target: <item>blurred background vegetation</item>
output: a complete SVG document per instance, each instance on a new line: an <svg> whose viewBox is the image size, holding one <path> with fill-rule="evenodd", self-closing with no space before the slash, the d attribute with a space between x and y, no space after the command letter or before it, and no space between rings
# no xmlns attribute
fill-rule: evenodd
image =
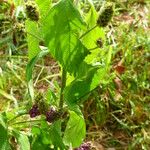
<svg viewBox="0 0 150 150"><path fill-rule="evenodd" d="M102 84L96 89L90 93L89 100L84 103L84 107L82 108L87 125L87 141L93 141L93 143L97 149L111 148L111 150L119 150L125 149L138 150L142 149L146 150L150 150L150 4L149 0L112 0L115 4L115 13L112 21L105 30L107 39L105 44L112 46L112 54L111 69L108 80ZM26 39L25 24L24 22L26 18L22 5L15 6L13 1L0 0L0 111L13 112L24 109L29 99L25 76L26 67L28 59L27 52L28 51ZM44 94L49 88L56 92L59 88L60 76L59 71L60 69L58 65L50 56L47 56L35 66L34 77L35 82L34 84L37 95L41 93L48 98L50 98L50 91ZM90 7L86 0L80 0L80 9L86 13ZM93 0L97 11L99 11L103 1L101 0Z"/></svg>

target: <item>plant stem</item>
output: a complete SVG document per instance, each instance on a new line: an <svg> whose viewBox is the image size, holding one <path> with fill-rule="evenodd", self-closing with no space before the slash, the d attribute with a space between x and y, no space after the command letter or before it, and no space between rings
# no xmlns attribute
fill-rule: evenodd
<svg viewBox="0 0 150 150"><path fill-rule="evenodd" d="M29 113L26 112L19 114L13 118L9 120L8 119L8 123L9 123L22 116L27 114Z"/></svg>
<svg viewBox="0 0 150 150"><path fill-rule="evenodd" d="M38 36L33 34L34 33L26 32L28 34L41 41L43 41L43 39Z"/></svg>
<svg viewBox="0 0 150 150"><path fill-rule="evenodd" d="M90 49L87 50L91 51L96 49L99 48L98 46Z"/></svg>
<svg viewBox="0 0 150 150"><path fill-rule="evenodd" d="M28 57L27 56L23 56L11 55L13 56L3 55L5 56L0 56L0 58L3 58L1 59L6 58L19 59L28 59Z"/></svg>
<svg viewBox="0 0 150 150"><path fill-rule="evenodd" d="M66 86L66 81L67 73L65 69L63 67L62 74L62 80L61 89L60 96L59 107L60 111L63 107L64 99L64 92L63 94L64 90L65 86Z"/></svg>
<svg viewBox="0 0 150 150"><path fill-rule="evenodd" d="M38 122L45 121L45 119L41 119L37 120L33 120L25 121L17 122L10 125L13 125L24 124L29 123L33 123Z"/></svg>
<svg viewBox="0 0 150 150"><path fill-rule="evenodd" d="M90 29L79 37L80 40L82 38L90 32L98 26L96 25Z"/></svg>
<svg viewBox="0 0 150 150"><path fill-rule="evenodd" d="M37 81L37 83L38 83L44 80L49 79L56 77L59 77L60 75L60 73L56 74L53 74L45 77Z"/></svg>

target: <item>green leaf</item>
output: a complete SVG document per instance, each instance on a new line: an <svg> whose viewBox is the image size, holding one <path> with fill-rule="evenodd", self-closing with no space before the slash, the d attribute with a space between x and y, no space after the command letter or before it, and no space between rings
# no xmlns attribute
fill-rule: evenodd
<svg viewBox="0 0 150 150"><path fill-rule="evenodd" d="M34 57L41 51L39 47L39 44L42 40L43 42L43 35L41 31L40 33L40 24L42 24L42 23L46 16L49 11L49 10L51 6L51 1L49 0L36 0L36 2L39 8L40 15L40 19L39 21L40 23L33 21L29 20L26 20L25 25L26 23L27 38L28 46L28 50L29 60L30 60Z"/></svg>
<svg viewBox="0 0 150 150"><path fill-rule="evenodd" d="M97 62L99 58L99 56L102 50L100 47L98 47L96 43L97 43L97 40L101 39L101 40L104 46L105 40L105 33L103 29L98 27L97 27L90 32L84 37L83 38L82 42L87 49L89 49L90 53L91 51L90 55L87 55L87 58L86 56L85 61L89 64Z"/></svg>
<svg viewBox="0 0 150 150"><path fill-rule="evenodd" d="M70 108L72 111L73 109L71 108L75 106L74 105L78 104L83 102L82 98L86 96L89 92L95 89L99 84L103 83L107 83L109 77L107 73L108 73L110 69L110 65L112 52L112 47L107 47L108 51L105 52L102 56L104 57L102 63L98 63L94 65L90 65L85 62L84 62L81 64L77 73L77 75L73 81L69 84L66 87L64 91L64 97L67 104Z"/></svg>
<svg viewBox="0 0 150 150"><path fill-rule="evenodd" d="M40 16L40 21L38 22L41 22L42 24L42 22L45 18L49 11L51 7L51 0L36 0L36 2L39 8Z"/></svg>
<svg viewBox="0 0 150 150"><path fill-rule="evenodd" d="M79 106L79 105L71 103L73 104L69 105L69 108L70 110L75 112L78 116L83 117L83 115Z"/></svg>
<svg viewBox="0 0 150 150"><path fill-rule="evenodd" d="M82 41L85 46L89 49L91 49L97 47L96 43L97 39L102 38L103 42L105 39L105 33L103 29L98 27L95 28L83 37ZM89 30L95 26L97 22L98 14L93 5L91 3L91 7L87 15L86 16L87 30Z"/></svg>
<svg viewBox="0 0 150 150"><path fill-rule="evenodd" d="M6 122L7 124L7 120L6 115L5 113L1 113L0 116L0 150L10 150L10 146L8 140L8 128Z"/></svg>
<svg viewBox="0 0 150 150"><path fill-rule="evenodd" d="M28 137L24 134L16 130L13 130L13 133L17 140L20 147L20 150L30 150L30 143Z"/></svg>
<svg viewBox="0 0 150 150"><path fill-rule="evenodd" d="M70 112L70 118L67 124L67 125L64 135L64 141L68 146L72 146L73 148L78 147L79 147L83 140L84 140L86 133L86 128L85 124L84 119L83 117L79 116L74 112Z"/></svg>
<svg viewBox="0 0 150 150"><path fill-rule="evenodd" d="M86 17L86 21L88 28L91 28L96 25L98 17L98 14L94 6L93 1L89 0L88 1L90 2L88 2L90 5L91 6L89 12L86 14L85 19Z"/></svg>
<svg viewBox="0 0 150 150"><path fill-rule="evenodd" d="M85 67L86 72L84 76L78 77L70 83L71 84L67 86L64 91L64 96L67 103L70 107L75 104L80 103L82 99L81 98L88 94L91 91L96 88L99 84L103 82L105 76L107 71L104 67L101 67L101 68L98 66L92 67L94 66L89 66L87 69L87 71Z"/></svg>
<svg viewBox="0 0 150 150"><path fill-rule="evenodd" d="M32 129L32 134L35 135L40 135L41 133L41 131L39 127L37 126L33 126Z"/></svg>
<svg viewBox="0 0 150 150"><path fill-rule="evenodd" d="M88 51L78 38L79 38L79 34L80 30L85 28L85 24L82 19L78 11L74 6L71 0L62 0L51 9L43 24L42 32L44 33L44 38L46 46L48 46L52 55L54 56L56 60L60 62L60 63L68 72L72 73L76 71L77 70L84 59L89 53Z"/></svg>
<svg viewBox="0 0 150 150"><path fill-rule="evenodd" d="M56 148L60 148L61 150L65 150L66 149L61 136L60 125L59 126L60 121L57 121L53 123L50 128L49 131L50 138L52 142L55 147Z"/></svg>
<svg viewBox="0 0 150 150"><path fill-rule="evenodd" d="M93 50L91 50L91 54L87 56L85 60L87 63L91 63L96 62L99 57L98 57L101 51L101 49L95 47L98 47L97 44L97 40L100 39L101 39L103 44L105 43L105 33L103 29L103 28L96 27L82 38L82 42L86 48L90 50L90 49L94 49L95 48L97 49ZM91 4L90 3L91 7L87 15L86 14L86 18L87 28L88 26L87 30L89 30L95 26L97 21L98 15L93 5Z"/></svg>
<svg viewBox="0 0 150 150"><path fill-rule="evenodd" d="M38 28L38 24L35 22L28 20L26 20L25 25L26 30L27 34L28 49L28 53L29 59L30 60L37 55L40 51L39 45L40 39L42 39L39 33Z"/></svg>
<svg viewBox="0 0 150 150"><path fill-rule="evenodd" d="M50 150L49 145L50 144L43 144L42 139L44 137L38 136L37 135L34 139L34 140L31 147L32 150Z"/></svg>
<svg viewBox="0 0 150 150"><path fill-rule="evenodd" d="M87 26L86 30L84 32L86 33L87 31L88 33L84 35L81 39L84 46L90 51L90 55L87 55L85 59L85 61L89 64L94 63L98 61L99 61L99 56L102 50L97 46L97 40L101 39L101 40L104 45L105 41L105 33L103 29L103 28L96 27L97 20L98 16L98 14L94 7L93 2L92 0L88 0L88 2L90 5L91 6L89 11L88 12L85 16L85 18ZM91 32L88 32L89 30Z"/></svg>
<svg viewBox="0 0 150 150"><path fill-rule="evenodd" d="M44 125L39 126L41 127L37 126L32 127L32 140L31 149L34 150L42 150L40 149L45 150L49 150L50 148L49 149L51 142L52 144L48 130L48 128L49 126L46 127L45 125L43 126Z"/></svg>
<svg viewBox="0 0 150 150"><path fill-rule="evenodd" d="M26 77L28 84L29 93L33 101L34 97L34 93L33 84L32 76L33 68L37 61L41 58L48 54L50 52L48 50L44 50L42 51L31 59L27 65L26 72Z"/></svg>

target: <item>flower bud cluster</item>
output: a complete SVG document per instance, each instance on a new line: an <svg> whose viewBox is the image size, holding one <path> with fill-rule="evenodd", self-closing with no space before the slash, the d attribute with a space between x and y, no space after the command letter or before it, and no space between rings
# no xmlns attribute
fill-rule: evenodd
<svg viewBox="0 0 150 150"><path fill-rule="evenodd" d="M35 2L33 1L28 1L26 4L26 14L29 19L33 21L38 21L39 19L39 13L38 8Z"/></svg>
<svg viewBox="0 0 150 150"><path fill-rule="evenodd" d="M98 26L102 27L106 27L111 20L113 15L113 11L114 13L113 8L113 4L112 3L108 3L107 5L106 3L106 7L105 5L101 12L98 18L97 22Z"/></svg>

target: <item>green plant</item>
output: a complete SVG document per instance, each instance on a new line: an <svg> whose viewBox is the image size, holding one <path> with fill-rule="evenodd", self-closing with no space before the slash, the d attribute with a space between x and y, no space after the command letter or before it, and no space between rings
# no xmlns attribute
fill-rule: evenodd
<svg viewBox="0 0 150 150"><path fill-rule="evenodd" d="M149 150L150 144L150 132L149 128L150 118L150 111L149 107L150 99L150 78L150 61L149 52L150 48L149 27L149 4L147 0L139 0L125 1L113 0L115 7L113 21L109 23L113 10L112 4L102 0L37 0L25 2L20 0L11 1L1 0L0 3L0 85L0 149L40 150L61 149L101 149L106 148ZM26 77L28 82L28 88L26 83ZM102 26L109 25L104 29ZM99 14L95 11L101 10Z"/></svg>
<svg viewBox="0 0 150 150"><path fill-rule="evenodd" d="M83 115L79 106L87 99L88 94L96 88L101 83L105 82L110 65L111 55L111 48L100 43L102 40L105 44L105 31L97 25L98 15L93 4L89 1L90 8L88 12L86 12L84 16L81 16L80 12L74 4L72 0L62 0L54 5L48 0L43 2L40 0L36 0L35 2L27 3L25 5L27 17L25 23L25 27L27 35L29 62L27 65L26 73L30 97L31 99L26 107L18 107L18 104L14 98L17 108L13 110L19 112L15 115L13 112L9 113L2 113L0 117L1 124L0 128L3 139L0 146L1 149L12 149L17 147L16 142L21 147L19 148L24 150L33 149L61 149L76 148L80 146L86 135L86 127ZM37 61L50 54L59 64L61 68L61 84L58 88L57 92L51 90L50 94L48 90L44 92L52 95L53 102L41 96L34 96L33 75L33 68ZM18 32L24 32L24 28L23 24L25 19L20 19L20 16L15 26ZM28 124L32 124L31 129L31 134L19 131L20 129L29 128ZM29 121L29 115L33 119ZM77 134L79 138L75 138Z"/></svg>
<svg viewBox="0 0 150 150"><path fill-rule="evenodd" d="M109 70L109 65L111 57L111 50L101 52L101 49L97 45L97 40L100 39L105 40L104 33L103 29L98 27L97 24L98 15L92 3L90 3L91 7L90 11L86 15L85 20L81 15L71 0L63 0L58 3L50 8L45 8L45 6L50 6L50 4L47 0L42 6L40 1L36 1L39 8L40 14L38 25L36 22L29 20L26 21L26 28L28 35L29 58L29 62L27 66L27 78L29 90L30 95L33 103L37 102L34 96L32 73L34 65L38 59L50 53L60 65L62 74L61 79L60 93L55 93L56 95L60 94L59 99L55 99L57 100L55 107L57 107L58 113L54 118L55 110L49 107L53 107L50 101L49 106L46 113L43 114L52 125L48 126L49 131L53 129L53 136L59 137L59 143L55 141L52 137L48 139L50 139L55 148L58 147L61 149L65 149L66 145L68 147L70 146L74 148L79 147L83 141L85 137L86 129L84 118L80 109L80 105L87 99L85 97L101 83L103 83L106 78L107 74ZM61 130L61 122L66 119L63 114L66 112L69 113L69 120L66 125L65 130ZM44 44L44 49L39 43L42 41ZM53 119L49 121L49 117ZM77 139L75 135L79 135ZM104 56L103 60L100 58ZM100 61L103 61L101 64ZM41 106L40 104L39 110Z"/></svg>

